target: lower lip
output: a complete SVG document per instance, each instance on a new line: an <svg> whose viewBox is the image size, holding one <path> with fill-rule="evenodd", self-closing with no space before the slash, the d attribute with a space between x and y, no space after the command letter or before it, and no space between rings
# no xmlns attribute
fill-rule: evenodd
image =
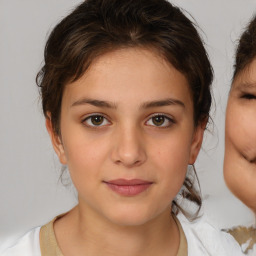
<svg viewBox="0 0 256 256"><path fill-rule="evenodd" d="M141 184L135 185L119 185L108 183L106 183L109 188L118 194L122 195L123 196L135 196L143 192L149 188L152 184L152 183Z"/></svg>

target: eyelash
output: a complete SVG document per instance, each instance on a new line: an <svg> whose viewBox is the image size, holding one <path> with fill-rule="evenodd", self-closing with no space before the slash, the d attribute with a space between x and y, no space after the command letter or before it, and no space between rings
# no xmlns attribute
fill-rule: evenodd
<svg viewBox="0 0 256 256"><path fill-rule="evenodd" d="M150 121L148 120L151 120L156 117L160 117L164 118L164 124L167 120L168 124L163 126L164 125L159 125L159 126L152 124L148 125L151 126L158 128L168 128L174 124L175 123L174 119L166 115L161 113L159 113L152 115L146 122L146 123Z"/></svg>
<svg viewBox="0 0 256 256"><path fill-rule="evenodd" d="M241 96L241 98L245 99L250 100L256 99L256 96L254 94L248 93L243 93Z"/></svg>
<svg viewBox="0 0 256 256"><path fill-rule="evenodd" d="M96 114L92 114L86 117L82 120L82 123L86 126L90 128L100 128L104 126L108 126L110 123L111 125L111 123L106 116L100 113L94 113ZM96 125L95 126L92 122L92 118L95 118L93 117L98 117L103 118L103 126L102 124ZM104 122L106 122L107 120L108 124L104 124ZM87 122L88 120L90 123L89 125Z"/></svg>
<svg viewBox="0 0 256 256"><path fill-rule="evenodd" d="M150 126L158 128L168 128L174 124L175 123L174 119L166 115L161 113L156 113L158 114L151 115L147 120L145 123L148 126ZM96 114L92 114L84 118L81 122L81 123L90 128L99 128L107 126L109 126L111 123L105 115L98 113L94 113ZM151 121L151 124L147 124L149 121L157 117L159 117L164 119L163 126L161 123L159 126L153 123L153 121ZM92 118L96 118L97 117L103 118L103 122L98 125L93 124L92 122ZM104 123L107 122L107 124ZM168 124L165 123L168 122ZM91 123L88 123L89 122Z"/></svg>

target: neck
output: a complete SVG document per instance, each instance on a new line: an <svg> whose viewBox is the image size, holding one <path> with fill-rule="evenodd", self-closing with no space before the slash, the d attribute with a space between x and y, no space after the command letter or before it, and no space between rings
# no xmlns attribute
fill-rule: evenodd
<svg viewBox="0 0 256 256"><path fill-rule="evenodd" d="M77 252L69 250L71 255L91 255L89 256L102 255L103 250L105 256L116 256L118 255L127 256L148 255L146 256L161 255L176 255L179 247L179 233L178 228L173 218L170 213L170 209L168 209L157 218L144 224L133 226L124 226L115 224L96 215L89 214L90 209L83 209L77 205L66 217L66 220L72 224L69 229L69 237L73 236L74 239L73 248L77 248ZM64 247L63 251L68 251ZM72 233L70 233L72 228Z"/></svg>

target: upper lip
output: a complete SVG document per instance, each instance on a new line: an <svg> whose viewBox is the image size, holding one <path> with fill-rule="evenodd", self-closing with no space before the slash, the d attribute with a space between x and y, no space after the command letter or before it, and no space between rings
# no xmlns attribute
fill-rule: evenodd
<svg viewBox="0 0 256 256"><path fill-rule="evenodd" d="M126 186L139 185L152 184L153 182L145 180L137 179L116 179L114 180L106 181L106 183L113 184L113 185Z"/></svg>

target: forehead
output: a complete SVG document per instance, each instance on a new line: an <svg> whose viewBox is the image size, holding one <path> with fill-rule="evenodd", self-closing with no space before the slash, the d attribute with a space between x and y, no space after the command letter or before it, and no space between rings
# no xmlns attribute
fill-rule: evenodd
<svg viewBox="0 0 256 256"><path fill-rule="evenodd" d="M256 89L256 59L254 59L251 63L246 66L240 73L238 73L233 82L232 86L232 90L245 90Z"/></svg>
<svg viewBox="0 0 256 256"><path fill-rule="evenodd" d="M122 48L109 51L95 58L92 62L90 66L85 75L91 71L95 72L96 71L102 71L101 74L103 74L118 66L119 71L123 71L125 72L128 70L134 74L139 73L144 74L141 72L148 72L149 78L151 74L149 71L155 70L154 74L159 73L171 73L174 69L173 65L167 61L165 57L156 49L152 47L125 47L127 48ZM130 73L126 73L127 76Z"/></svg>
<svg viewBox="0 0 256 256"><path fill-rule="evenodd" d="M64 92L64 96L68 94L71 98L75 97L83 91L84 94L96 93L99 98L116 98L116 93L125 91L127 95L122 95L123 97L134 94L139 94L143 100L147 96L151 98L170 93L169 94L184 98L192 98L190 91L189 84L185 76L177 70L159 54L155 51L147 49L135 48L126 48L124 49L116 50L100 56L94 60L88 69L80 79L70 84L68 84ZM121 101L121 92L119 98Z"/></svg>

